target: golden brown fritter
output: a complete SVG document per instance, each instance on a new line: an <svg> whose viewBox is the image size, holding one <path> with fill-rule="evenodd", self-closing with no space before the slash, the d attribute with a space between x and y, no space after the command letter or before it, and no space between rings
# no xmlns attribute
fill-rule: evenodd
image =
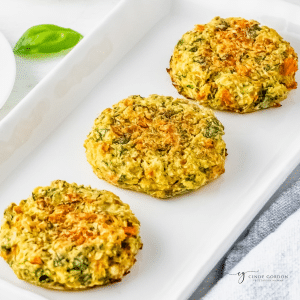
<svg viewBox="0 0 300 300"><path fill-rule="evenodd" d="M135 256L142 245L139 233L139 222L130 210L129 205L123 203L117 196L110 192L97 190L82 185L70 184L64 181L58 180L45 187L37 187L29 198L21 201L19 205L13 203L5 210L3 222L0 232L1 255L11 267L19 278L43 287L55 289L83 289L98 285L103 285L121 280L135 262Z"/></svg>
<svg viewBox="0 0 300 300"><path fill-rule="evenodd" d="M174 86L177 88L178 92L188 98L196 100L201 104L215 109L232 111L242 113L257 111L265 108L281 106L280 102L286 98L290 90L296 89L295 74L298 68L298 58L293 48L273 29L260 25L257 21L240 18L230 18L224 19L217 17L205 25L196 25L194 29L184 34L178 43L171 58L169 72Z"/></svg>
<svg viewBox="0 0 300 300"><path fill-rule="evenodd" d="M142 192L160 198L166 198L197 189L205 184L221 175L224 171L226 146L222 138L224 127L215 117L210 109L200 107L187 100L155 95L151 95L147 99L140 96L131 96L121 101L114 106L103 111L95 121L93 127L84 144L88 161L92 166L96 175L114 185L124 188Z"/></svg>

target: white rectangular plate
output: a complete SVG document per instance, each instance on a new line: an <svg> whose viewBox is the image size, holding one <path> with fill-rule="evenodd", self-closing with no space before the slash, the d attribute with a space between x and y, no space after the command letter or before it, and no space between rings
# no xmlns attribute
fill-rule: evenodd
<svg viewBox="0 0 300 300"><path fill-rule="evenodd" d="M186 299L249 223L300 160L300 111L299 90L292 91L282 107L244 115L216 111L216 115L225 126L225 139L229 155L226 161L226 174L198 191L166 201L159 200L146 195L117 188L97 178L86 160L83 143L92 126L94 120L101 111L129 95L138 94L145 96L156 94L178 96L166 71L174 47L183 33L193 28L194 24L205 24L218 15L225 17L238 16L259 21L263 24L276 29L300 54L300 9L295 5L280 1L195 1L181 0L173 1L168 15L169 1L150 0L146 1L127 0L123 2L111 16L72 51L45 80L44 79L0 125L0 177L1 213L12 202L17 202L28 197L35 186L48 185L52 180L61 179L112 191L131 206L133 211L141 222L141 234L144 245L130 274L122 282L105 287L79 292L66 292L46 290L18 280L4 260L0 260L0 278L53 300L101 299L110 300L121 299ZM163 18L147 33L148 29L163 16ZM123 49L129 52L121 61Z"/></svg>

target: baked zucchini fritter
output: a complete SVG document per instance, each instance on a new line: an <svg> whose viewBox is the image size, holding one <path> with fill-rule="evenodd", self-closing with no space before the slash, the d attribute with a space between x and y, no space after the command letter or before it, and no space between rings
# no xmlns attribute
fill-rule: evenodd
<svg viewBox="0 0 300 300"><path fill-rule="evenodd" d="M216 16L212 21L204 25L196 25L194 30L185 33L179 41L170 60L170 69L167 69L171 77L173 84L177 89L179 93L186 97L197 101L201 104L215 109L232 111L240 113L252 112L271 107L281 106L280 102L285 99L291 89L296 89L295 74L298 68L298 58L293 48L273 29L260 25L257 21L240 18L231 18L223 19Z"/></svg>
<svg viewBox="0 0 300 300"><path fill-rule="evenodd" d="M64 181L56 180L47 187L36 187L31 196L26 200L22 200L19 205L13 203L5 210L3 222L0 232L1 255L11 267L18 277L31 283L48 288L57 289L83 289L98 285L103 285L118 281L125 275L136 261L135 256L142 245L139 233L139 222L130 209L129 205L122 202L117 196L110 192L97 190L82 185L70 184Z"/></svg>
<svg viewBox="0 0 300 300"><path fill-rule="evenodd" d="M155 95L151 95L147 99L140 96L131 96L121 101L110 108L104 110L95 121L93 127L84 144L88 161L92 166L94 172L99 178L119 187L147 193L157 198L166 198L197 189L205 184L221 175L224 171L226 146L222 138L224 127L216 118L210 109L202 108L188 100Z"/></svg>

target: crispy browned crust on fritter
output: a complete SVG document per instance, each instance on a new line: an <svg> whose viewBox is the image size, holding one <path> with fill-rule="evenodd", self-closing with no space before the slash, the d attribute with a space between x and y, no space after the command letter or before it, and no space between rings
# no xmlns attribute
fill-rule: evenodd
<svg viewBox="0 0 300 300"><path fill-rule="evenodd" d="M82 185L70 184L64 181L58 180L45 187L37 187L29 198L21 201L19 205L13 203L5 210L3 222L0 232L1 255L11 267L18 277L29 282L46 288L62 290L71 290L84 289L120 281L124 275L128 274L131 267L136 261L135 256L142 245L139 233L140 223L131 211L128 204L124 204L117 196L110 192L97 190Z"/></svg>
<svg viewBox="0 0 300 300"><path fill-rule="evenodd" d="M232 111L240 113L251 112L271 107L279 107L281 101L285 99L290 91L297 88L297 84L295 80L295 73L298 68L298 58L293 48L273 29L260 25L257 21L240 18L230 18L224 19L217 17L205 25L196 25L194 29L184 34L175 47L168 71L171 77L173 84L180 94L190 99L196 100L201 104L215 109Z"/></svg>
<svg viewBox="0 0 300 300"><path fill-rule="evenodd" d="M84 144L88 161L92 166L95 173L99 178L103 179L116 186L146 193L159 198L166 198L185 193L197 189L207 183L221 175L224 171L226 148L225 142L222 140L223 126L215 117L210 109L200 107L187 100L155 95L151 95L147 99L140 96L131 96L121 101L114 106L103 111L95 121L92 130Z"/></svg>

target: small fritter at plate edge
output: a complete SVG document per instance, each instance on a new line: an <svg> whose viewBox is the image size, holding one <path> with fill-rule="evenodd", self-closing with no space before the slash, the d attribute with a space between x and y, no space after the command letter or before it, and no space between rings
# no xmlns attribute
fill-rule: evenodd
<svg viewBox="0 0 300 300"><path fill-rule="evenodd" d="M60 180L52 181L50 186L35 188L30 198L21 201L19 205L13 203L5 210L3 222L0 231L0 237L1 255L10 266L18 277L33 284L47 288L63 290L73 290L84 289L120 281L124 275L128 274L130 269L136 261L135 257L142 245L139 233L140 223L130 209L129 205L122 202L117 196L110 192L91 188Z"/></svg>

